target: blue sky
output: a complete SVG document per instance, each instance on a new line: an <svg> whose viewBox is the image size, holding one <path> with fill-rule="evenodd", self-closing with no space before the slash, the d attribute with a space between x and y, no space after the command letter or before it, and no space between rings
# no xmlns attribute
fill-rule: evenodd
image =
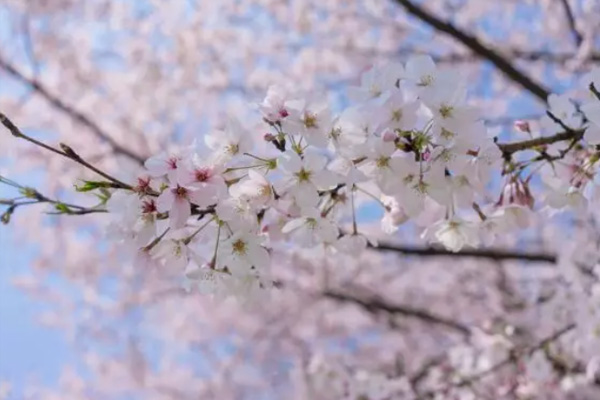
<svg viewBox="0 0 600 400"><path fill-rule="evenodd" d="M45 385L52 385L56 380L63 364L67 362L70 357L70 350L61 333L38 324L36 320L44 305L31 298L11 284L12 280L27 273L29 269L31 260L35 252L33 246L16 241L10 228L0 225L0 381L5 380L10 381L16 387L22 387L31 379ZM0 187L0 197L4 189Z"/></svg>

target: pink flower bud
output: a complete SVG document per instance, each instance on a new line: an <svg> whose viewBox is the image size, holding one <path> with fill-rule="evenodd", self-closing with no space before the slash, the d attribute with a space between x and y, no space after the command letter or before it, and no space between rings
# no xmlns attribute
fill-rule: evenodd
<svg viewBox="0 0 600 400"><path fill-rule="evenodd" d="M519 121L515 121L514 126L516 129L522 132L529 133L531 133L529 122L527 121L517 120Z"/></svg>

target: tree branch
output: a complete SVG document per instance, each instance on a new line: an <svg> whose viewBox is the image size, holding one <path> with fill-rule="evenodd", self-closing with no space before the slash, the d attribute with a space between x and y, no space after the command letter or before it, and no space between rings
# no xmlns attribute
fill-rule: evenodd
<svg viewBox="0 0 600 400"><path fill-rule="evenodd" d="M396 314L414 318L422 321L428 323L442 326L456 332L468 337L471 333L469 327L453 320L437 315L428 311L408 306L391 304L377 298L367 299L360 298L350 295L335 291L325 291L324 296L334 300L353 303L372 313L383 311L392 314Z"/></svg>
<svg viewBox="0 0 600 400"><path fill-rule="evenodd" d="M79 164L105 178L116 185L115 187L129 190L133 190L133 187L104 172L90 164L80 156L70 147L62 143L60 145L60 149L55 148L33 138L23 133L7 116L0 112L0 122L14 137L26 140L27 141L54 153L74 161Z"/></svg>
<svg viewBox="0 0 600 400"><path fill-rule="evenodd" d="M516 152L533 148L538 146L547 145L563 141L573 140L577 141L582 139L585 131L584 129L570 129L567 131L550 136L540 137L523 141L511 143L499 143L497 144L500 149L506 156Z"/></svg>
<svg viewBox="0 0 600 400"><path fill-rule="evenodd" d="M575 18L568 0L559 0L562 4L569 27L574 38L578 48L580 46L583 40L583 37L579 31L577 30Z"/></svg>
<svg viewBox="0 0 600 400"><path fill-rule="evenodd" d="M0 68L30 88L46 100L50 104L59 111L73 119L90 130L95 136L109 144L113 148L114 152L127 157L139 164L143 164L144 158L119 144L98 125L88 117L53 94L37 80L28 78L7 61L0 57Z"/></svg>
<svg viewBox="0 0 600 400"><path fill-rule="evenodd" d="M480 57L489 61L507 77L515 82L541 100L545 102L550 93L547 89L522 72L517 69L508 61L502 56L494 50L486 46L475 37L459 29L450 22L443 21L430 12L409 0L394 0L400 5L410 14L416 17L433 28L453 38L463 44Z"/></svg>
<svg viewBox="0 0 600 400"><path fill-rule="evenodd" d="M511 260L535 262L556 263L557 259L556 255L542 252L537 253L531 252L522 252L499 249L464 249L458 252L453 252L441 248L427 247L418 247L398 245L390 243L381 242L376 246L370 246L373 250L394 252L408 255L425 256L465 257L481 258L498 261L505 260Z"/></svg>

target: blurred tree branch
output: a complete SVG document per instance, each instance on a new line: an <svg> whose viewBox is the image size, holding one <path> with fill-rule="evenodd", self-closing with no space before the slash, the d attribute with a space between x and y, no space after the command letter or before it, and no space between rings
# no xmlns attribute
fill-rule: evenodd
<svg viewBox="0 0 600 400"><path fill-rule="evenodd" d="M435 15L409 0L395 0L398 4L404 8L407 12L438 31L446 34L452 37L464 45L480 57L487 60L500 70L504 75L524 88L536 97L545 102L550 93L547 89L527 75L513 66L509 61L500 54L491 48L486 46L476 37L461 30L451 23L442 20Z"/></svg>
<svg viewBox="0 0 600 400"><path fill-rule="evenodd" d="M543 252L523 252L500 249L464 249L458 252L454 252L441 248L408 246L390 243L380 242L376 247L372 246L372 250L394 252L407 255L426 256L465 257L487 259L499 261L506 260L512 260L533 262L556 263L558 259L556 255Z"/></svg>
<svg viewBox="0 0 600 400"><path fill-rule="evenodd" d="M583 41L583 37L577 29L576 25L576 21L571 7L568 0L559 0L563 7L568 24L572 34L575 40L577 47L579 47Z"/></svg>
<svg viewBox="0 0 600 400"><path fill-rule="evenodd" d="M94 135L111 146L115 153L121 155L125 156L139 164L143 164L144 158L118 143L95 122L72 106L66 103L58 97L50 92L47 88L34 78L28 78L9 62L4 59L0 58L0 68L13 77L30 88L36 93L42 97L56 109L67 116L89 129Z"/></svg>
<svg viewBox="0 0 600 400"><path fill-rule="evenodd" d="M353 303L372 313L384 312L415 318L424 322L442 326L450 329L465 336L470 336L471 332L468 326L428 311L410 306L391 304L377 297L368 298L356 297L352 295L336 291L325 291L324 296L334 300Z"/></svg>

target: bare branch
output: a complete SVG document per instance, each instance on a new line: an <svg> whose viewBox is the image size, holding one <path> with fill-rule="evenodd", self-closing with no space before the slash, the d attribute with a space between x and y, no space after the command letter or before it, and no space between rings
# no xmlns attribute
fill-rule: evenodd
<svg viewBox="0 0 600 400"><path fill-rule="evenodd" d="M501 249L464 249L458 252L452 252L443 248L429 247L421 247L407 246L396 244L381 242L377 246L370 247L374 250L395 252L407 255L426 256L464 257L482 258L499 261L504 260L510 260L551 263L556 263L557 259L556 255L542 252L538 253L513 251Z"/></svg>
<svg viewBox="0 0 600 400"><path fill-rule="evenodd" d="M104 172L90 164L82 158L70 147L62 143L60 145L60 149L55 148L33 138L25 134L4 114L0 112L0 122L14 137L23 139L47 150L72 160L81 165L107 179L116 185L115 187L129 190L133 190L133 187Z"/></svg>
<svg viewBox="0 0 600 400"><path fill-rule="evenodd" d="M0 57L0 68L21 82L29 87L51 104L55 108L84 126L90 130L95 136L109 144L113 148L114 152L127 157L139 164L143 164L144 158L119 144L95 122L85 115L53 94L37 80L28 78L7 61Z"/></svg>
<svg viewBox="0 0 600 400"><path fill-rule="evenodd" d="M533 148L538 146L547 145L563 141L573 140L577 141L582 139L584 134L584 129L570 129L567 131L550 136L540 137L523 141L511 143L497 143L498 146L503 153L508 155L520 151Z"/></svg>
<svg viewBox="0 0 600 400"><path fill-rule="evenodd" d="M394 0L400 5L409 13L435 29L452 37L467 47L476 54L482 58L487 60L495 66L507 77L515 82L541 100L545 102L550 93L548 90L521 71L516 68L506 59L494 50L486 46L474 36L467 33L459 29L450 22L443 21L430 12L409 0Z"/></svg>

